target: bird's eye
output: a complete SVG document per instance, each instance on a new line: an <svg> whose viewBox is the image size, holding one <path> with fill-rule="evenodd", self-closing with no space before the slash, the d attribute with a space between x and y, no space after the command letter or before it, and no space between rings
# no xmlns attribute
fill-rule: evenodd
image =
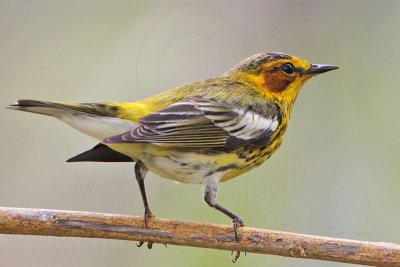
<svg viewBox="0 0 400 267"><path fill-rule="evenodd" d="M295 66L294 68L293 64L289 63L286 63L281 66L281 70L286 74L291 75L295 72Z"/></svg>

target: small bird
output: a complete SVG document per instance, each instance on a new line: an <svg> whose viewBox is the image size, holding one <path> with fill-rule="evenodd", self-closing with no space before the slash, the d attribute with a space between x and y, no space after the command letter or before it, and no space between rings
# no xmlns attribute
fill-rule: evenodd
<svg viewBox="0 0 400 267"><path fill-rule="evenodd" d="M74 128L100 141L95 147L66 161L69 162L135 162L135 174L144 203L144 219L146 224L153 216L147 200L144 181L146 173L149 170L165 178L185 183L205 184L204 199L207 204L231 218L236 239L238 240L237 227L244 226L244 222L239 216L217 203L217 189L218 183L234 178L257 167L269 158L280 146L287 128L293 106L299 91L307 80L319 74L336 69L336 66L312 64L300 58L282 53L260 53L245 59L221 76L184 85L149 98L129 103L120 103L114 102L69 104L54 102L31 100L19 100L7 108L52 116L68 124Z"/></svg>

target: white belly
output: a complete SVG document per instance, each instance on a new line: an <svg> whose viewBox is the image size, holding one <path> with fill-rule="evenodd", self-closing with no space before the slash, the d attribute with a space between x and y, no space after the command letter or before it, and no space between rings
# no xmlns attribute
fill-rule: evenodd
<svg viewBox="0 0 400 267"><path fill-rule="evenodd" d="M211 162L199 162L195 153L183 153L179 158L170 156L170 157L152 155L148 154L142 154L140 158L149 170L157 174L162 177L184 183L197 184L205 184L206 182L205 176L209 175L210 171L214 169Z"/></svg>

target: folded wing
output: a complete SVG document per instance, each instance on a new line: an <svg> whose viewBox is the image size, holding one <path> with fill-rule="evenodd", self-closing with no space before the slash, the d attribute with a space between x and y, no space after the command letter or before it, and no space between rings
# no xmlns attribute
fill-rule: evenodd
<svg viewBox="0 0 400 267"><path fill-rule="evenodd" d="M226 104L214 99L205 99L201 97L192 97L146 116L140 119L141 125L134 129L123 134L117 135L103 140L103 144L122 143L149 143L161 146L186 147L197 148L232 148L245 145L256 146L261 146L268 143L281 122L280 110L278 106L275 106L262 113Z"/></svg>

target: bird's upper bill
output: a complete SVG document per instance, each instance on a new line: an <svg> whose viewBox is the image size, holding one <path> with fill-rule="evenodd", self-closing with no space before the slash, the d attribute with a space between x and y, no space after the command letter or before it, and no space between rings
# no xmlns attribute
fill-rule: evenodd
<svg viewBox="0 0 400 267"><path fill-rule="evenodd" d="M339 67L332 65L315 64L311 64L311 66L309 69L305 70L302 71L303 74L309 74L314 75L324 73L333 70L338 69Z"/></svg>

